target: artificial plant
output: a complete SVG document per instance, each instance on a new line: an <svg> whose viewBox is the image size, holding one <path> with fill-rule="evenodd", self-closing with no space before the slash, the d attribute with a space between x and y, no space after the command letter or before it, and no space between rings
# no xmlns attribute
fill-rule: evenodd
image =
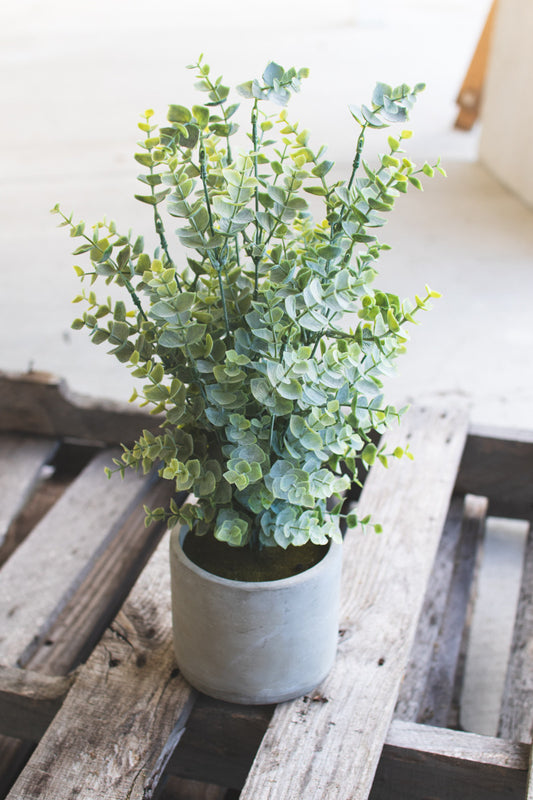
<svg viewBox="0 0 533 800"><path fill-rule="evenodd" d="M115 283L124 290L125 300L98 300L92 288L74 299L88 306L72 327L88 329L93 343L103 344L143 382L139 397L163 418L158 435L145 430L133 447L125 448L117 469L157 469L181 491L191 491L198 502L148 511L148 520L168 514L170 524L183 521L201 535L209 531L232 546L297 545L338 540L342 502L327 510L328 498L341 495L358 476L358 466L391 457L372 442L372 432L381 432L401 414L384 400L381 380L406 345L405 327L436 293L428 289L412 303L373 286L378 258L387 247L375 237L397 197L410 187L421 188L420 176L443 171L439 164L416 167L402 149L411 132L402 129L372 167L362 158L367 132L404 122L423 85L394 87L377 83L370 106L349 107L356 127L354 164L347 180L339 179L323 147L312 149L309 133L270 104L286 104L308 73L270 63L260 78L237 87L250 108L245 113L247 136L235 146L239 105L230 98L230 91L201 58L191 68L206 102L191 108L171 104L165 124L156 125L153 110L145 111L139 126L144 137L134 158L145 170L139 177L145 188L136 198L151 207L159 244L153 256L145 251L143 238L120 233L114 222L100 221L90 231L55 207L73 237L83 240L74 253L88 255L91 268L74 267L82 280Z"/></svg>

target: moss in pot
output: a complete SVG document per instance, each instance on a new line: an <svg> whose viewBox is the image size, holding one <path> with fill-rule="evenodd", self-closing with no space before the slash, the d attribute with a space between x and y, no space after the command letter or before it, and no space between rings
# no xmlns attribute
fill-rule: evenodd
<svg viewBox="0 0 533 800"><path fill-rule="evenodd" d="M353 166L347 180L332 178L334 165L322 148L314 150L308 132L289 120L285 106L308 73L270 63L260 78L238 86L244 109L201 57L192 67L205 103L193 106L171 105L164 125L154 124L154 111L146 111L138 125L144 137L134 158L145 169L139 178L145 188L136 198L151 207L159 245L154 253L146 253L143 237L119 232L114 222L100 221L90 231L55 207L79 245L74 253L88 256L90 267L74 267L83 281L113 283L123 290L124 300L99 300L91 287L74 299L86 307L72 327L87 329L94 343L110 345L110 351L143 386L132 394L163 418L159 433L144 432L117 462L117 471L158 469L161 476L195 497L194 502L147 510L147 520L166 518L169 526L189 528L185 559L228 583L302 582L300 575L317 572L325 554L340 551L340 524L380 527L369 520L343 514L342 494L358 476L358 466L410 454L400 447L390 454L372 441L403 413L386 402L381 382L405 348L407 327L436 294L428 288L411 303L374 286L380 254L388 248L375 236L400 194L421 186L421 177L443 171L439 164L416 167L402 149L411 134L402 127L422 87L377 85L369 106L349 106L355 131ZM372 167L363 159L367 133L397 123L399 134L389 137L386 151ZM287 697L279 691L254 701L249 693L237 702L273 702ZM236 147L237 119L244 120L247 146ZM181 598L173 614L190 613L192 597ZM200 681L202 690L232 700L232 692L213 690ZM290 689L288 697L301 693L315 676ZM220 655L202 653L200 659L220 660ZM176 533L172 547L180 548L183 536ZM320 207L320 216L311 216L310 203ZM235 614L242 624L246 603Z"/></svg>

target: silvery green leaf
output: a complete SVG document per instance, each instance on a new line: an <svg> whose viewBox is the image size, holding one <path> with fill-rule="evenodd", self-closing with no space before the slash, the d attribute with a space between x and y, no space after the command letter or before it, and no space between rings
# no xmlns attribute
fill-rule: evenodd
<svg viewBox="0 0 533 800"><path fill-rule="evenodd" d="M230 202L223 196L218 195L212 198L211 203L213 209L218 216L225 218L231 218L236 212L236 208L234 204Z"/></svg>
<svg viewBox="0 0 533 800"><path fill-rule="evenodd" d="M161 300L155 303L150 310L150 316L157 318L175 322L178 320L177 309L166 301Z"/></svg>
<svg viewBox="0 0 533 800"><path fill-rule="evenodd" d="M384 97L389 97L392 93L392 87L384 83L378 82L374 90L372 97L372 102L377 106L383 106Z"/></svg>
<svg viewBox="0 0 533 800"><path fill-rule="evenodd" d="M278 81L282 79L284 75L284 70L281 66L274 62L270 62L263 73L262 77L266 85L272 85L276 79Z"/></svg>
<svg viewBox="0 0 533 800"><path fill-rule="evenodd" d="M375 128L382 128L387 127L387 123L383 122L378 115L366 106L363 104L361 108L363 117L370 127Z"/></svg>

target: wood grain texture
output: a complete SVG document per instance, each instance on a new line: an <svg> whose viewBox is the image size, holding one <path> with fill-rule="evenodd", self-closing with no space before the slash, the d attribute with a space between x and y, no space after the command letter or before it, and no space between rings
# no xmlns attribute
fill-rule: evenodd
<svg viewBox="0 0 533 800"><path fill-rule="evenodd" d="M59 709L74 680L74 676L64 677L55 677L45 676L35 672L9 667L0 666L0 734L21 739L38 741Z"/></svg>
<svg viewBox="0 0 533 800"><path fill-rule="evenodd" d="M455 555L452 574L436 645L433 650L432 657L426 679L417 721L435 726L447 726L450 722L460 663L461 650L465 642L464 632L471 612L475 590L474 577L479 569L481 549L485 528L485 524L488 502L486 498L466 495L460 537Z"/></svg>
<svg viewBox="0 0 533 800"><path fill-rule="evenodd" d="M489 498L489 515L525 519L530 519L533 515L533 433L529 431L486 428L482 426L473 426L470 430L459 470L455 489L458 494L470 493Z"/></svg>
<svg viewBox="0 0 533 800"><path fill-rule="evenodd" d="M390 729L370 795L368 800L447 800L524 800L526 793L526 784L529 754L527 746L495 738L410 723L395 721Z"/></svg>
<svg viewBox="0 0 533 800"><path fill-rule="evenodd" d="M91 570L68 601L46 638L34 652L28 664L35 670L52 675L65 674L82 661L86 659L130 590L147 558L152 553L164 532L165 526L160 522L154 522L147 529L144 524L144 513L142 507L136 507L106 548L95 560ZM30 742L0 736L0 797L5 797L32 752L33 746ZM150 505L166 504L171 484L167 481L161 481L152 487L143 499ZM18 724L26 726L27 722L22 718Z"/></svg>
<svg viewBox="0 0 533 800"><path fill-rule="evenodd" d="M158 800L229 800L227 796L227 790L223 787L196 781L191 781L170 776L157 799Z"/></svg>
<svg viewBox="0 0 533 800"><path fill-rule="evenodd" d="M533 739L533 561L533 525L530 524L525 550L521 583L511 647L500 711L498 735L514 741L531 743Z"/></svg>
<svg viewBox="0 0 533 800"><path fill-rule="evenodd" d="M215 784L239 790L243 787L259 746L273 714L275 706L243 706L216 700L200 694L194 706L179 744L168 763L168 772L182 778Z"/></svg>
<svg viewBox="0 0 533 800"><path fill-rule="evenodd" d="M94 559L90 569L49 630L44 644L34 652L24 665L51 675L62 675L67 673L87 658L106 628L118 612L146 562L156 547L165 531L165 523L156 521L146 528L144 508L138 504L120 527L116 534L104 549ZM175 495L172 481L157 481L142 498L149 507L168 506L170 498ZM181 497L175 497L179 504Z"/></svg>
<svg viewBox="0 0 533 800"><path fill-rule="evenodd" d="M460 539L463 512L464 498L456 496L452 498L429 581L423 607L419 619L415 638L406 670L402 681L394 714L396 719L417 722L422 712L427 680L435 650L438 646L438 637L446 607L456 554Z"/></svg>
<svg viewBox="0 0 533 800"><path fill-rule="evenodd" d="M14 374L0 372L0 430L57 437L69 437L103 443L108 445L133 442L145 428L156 430L159 420L146 412L132 406L109 401L97 401L70 392L65 382L47 373L37 372Z"/></svg>
<svg viewBox="0 0 533 800"><path fill-rule="evenodd" d="M194 695L175 667L171 636L170 583L168 564L168 538L166 535L146 567L123 608L85 665L80 669L75 685L9 795L9 800L101 800L106 797L116 800L150 800L154 795L159 779L191 708Z"/></svg>
<svg viewBox="0 0 533 800"><path fill-rule="evenodd" d="M0 551L1 551L10 527L32 493L39 479L43 465L50 459L57 447L57 442L53 439L47 438L25 437L4 434L0 434Z"/></svg>
<svg viewBox="0 0 533 800"><path fill-rule="evenodd" d="M423 725L394 719L389 728L370 795L371 800L451 800L469 800L524 800L528 755L528 746L498 739ZM169 770L192 778L240 788L242 779L253 760L253 748L259 732L268 725L269 709L265 707L237 707L200 696L187 724L186 730L168 766ZM195 735L187 736L192 728ZM324 796L335 798L334 793Z"/></svg>
<svg viewBox="0 0 533 800"><path fill-rule="evenodd" d="M12 666L25 662L28 656L43 639L97 557L150 487L150 481L130 471L122 481L118 476L109 482L104 473L104 466L109 464L114 451L104 451L94 458L76 479L0 570L0 663Z"/></svg>
<svg viewBox="0 0 533 800"><path fill-rule="evenodd" d="M338 800L367 800L396 702L400 682L405 671L427 585L449 503L467 432L467 417L462 411L452 412L412 408L401 429L386 436L390 449L408 439L415 455L414 463L395 464L386 473L380 466L372 469L363 489L359 508L361 515L371 512L385 527L382 535L349 532L345 542L340 644L336 663L329 677L312 696L278 706L241 796L242 800L279 800L291 797L319 800L326 797Z"/></svg>

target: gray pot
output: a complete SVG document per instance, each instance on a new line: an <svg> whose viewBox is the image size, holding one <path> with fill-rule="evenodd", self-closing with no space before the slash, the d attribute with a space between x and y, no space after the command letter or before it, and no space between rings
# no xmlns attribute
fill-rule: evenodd
<svg viewBox="0 0 533 800"><path fill-rule="evenodd" d="M309 693L326 677L333 663L337 646L342 546L332 542L325 557L312 568L295 576L275 581L247 582L230 580L213 575L194 564L183 552L181 545L186 534L186 528L175 528L171 533L170 550L174 647L179 668L186 679L197 689L215 698L242 704L265 704L281 702Z"/></svg>

